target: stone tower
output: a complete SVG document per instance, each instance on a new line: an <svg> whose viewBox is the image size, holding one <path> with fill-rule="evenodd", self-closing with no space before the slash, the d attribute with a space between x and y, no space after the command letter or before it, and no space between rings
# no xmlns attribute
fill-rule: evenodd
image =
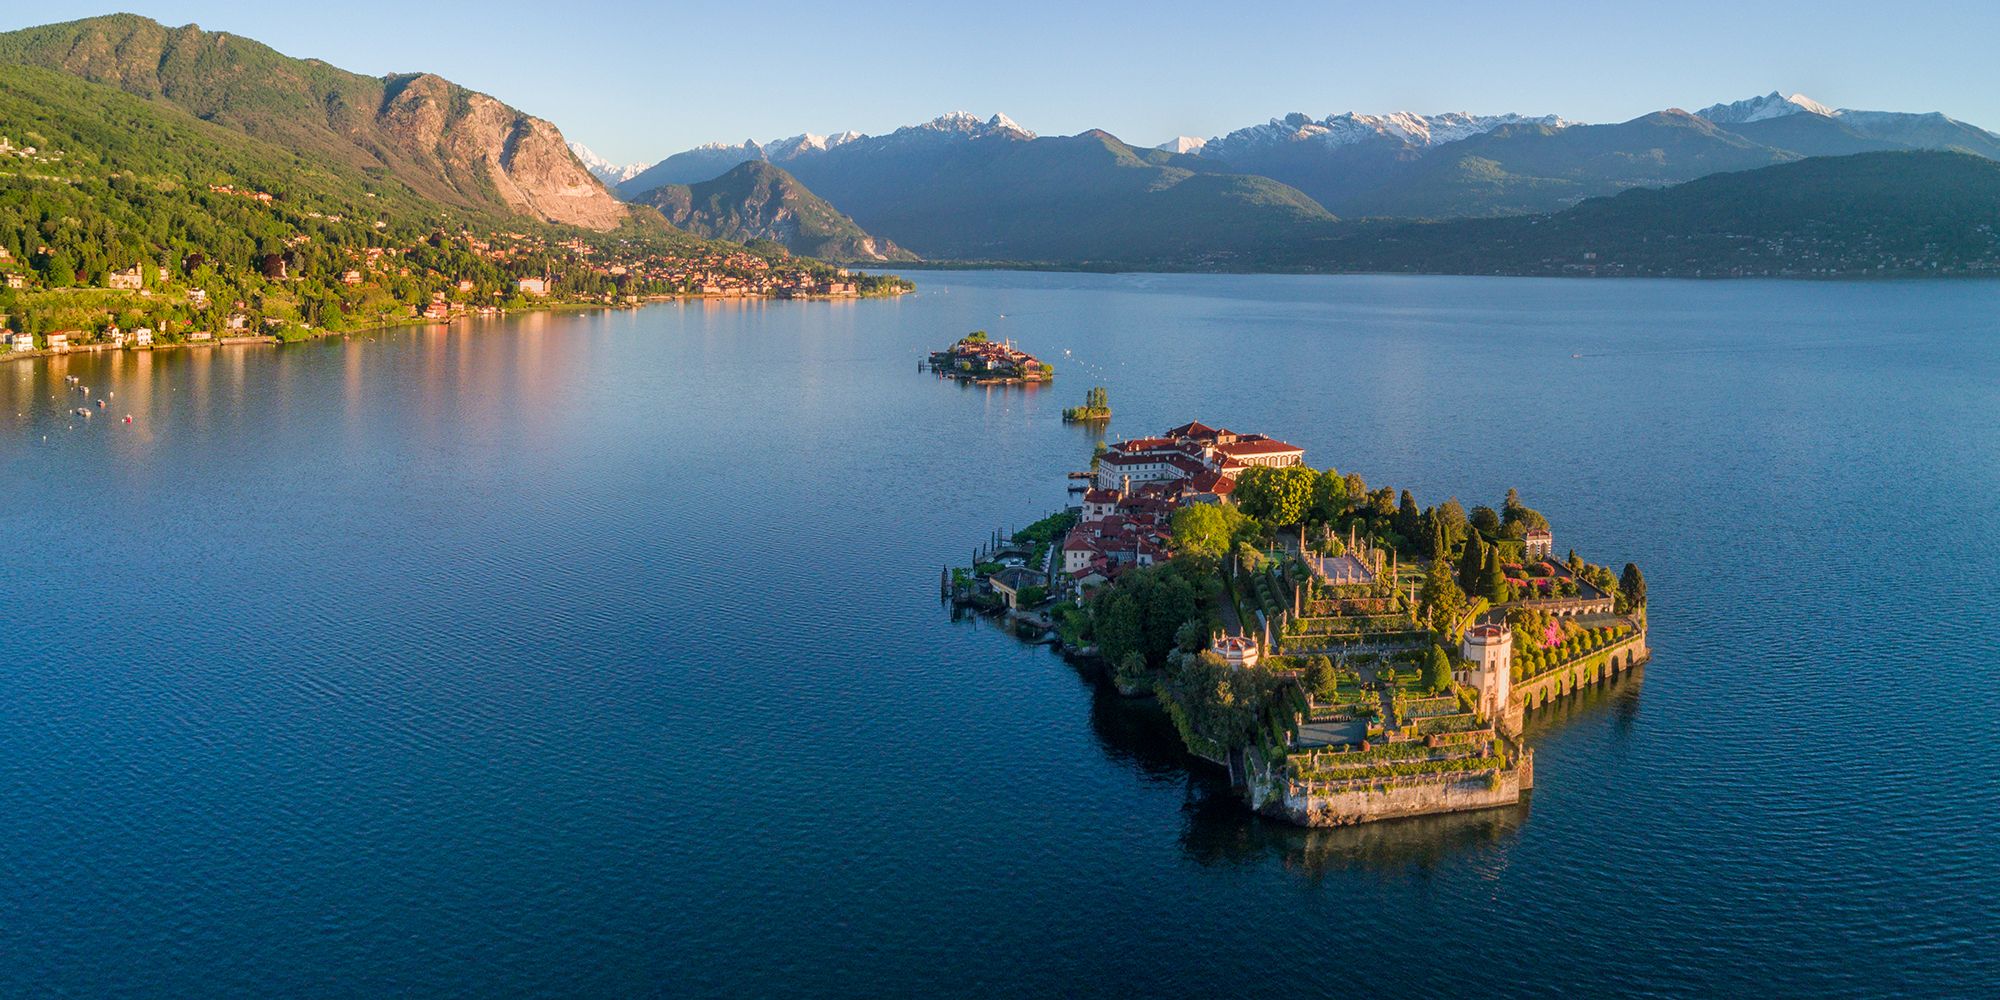
<svg viewBox="0 0 2000 1000"><path fill-rule="evenodd" d="M1512 632L1505 625L1481 624L1468 629L1462 645L1462 655L1468 664L1458 671L1458 680L1475 690L1477 711L1486 717L1497 721L1505 715L1510 695L1512 647Z"/></svg>

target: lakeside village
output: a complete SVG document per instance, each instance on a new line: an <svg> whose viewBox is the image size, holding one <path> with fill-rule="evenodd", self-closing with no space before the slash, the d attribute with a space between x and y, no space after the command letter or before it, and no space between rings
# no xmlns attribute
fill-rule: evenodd
<svg viewBox="0 0 2000 1000"><path fill-rule="evenodd" d="M903 294L915 286L900 277L855 273L812 259L795 257L774 242L740 246L630 227L603 233L560 227L454 221L408 211L405 201L368 191L351 204L312 195L275 194L257 185L225 180L175 190L151 218L80 221L64 196L105 180L43 145L0 136L0 160L34 168L18 178L42 184L0 214L0 356L239 342L281 342L394 325L451 322L465 317L556 306L628 306L681 299L852 298Z"/></svg>
<svg viewBox="0 0 2000 1000"><path fill-rule="evenodd" d="M677 299L848 298L908 291L898 278L891 286L847 270L720 249L624 256L575 240L555 244L528 234L506 233L487 238L435 235L424 247L371 246L344 255L335 274L337 305L313 302L307 275L295 271L296 255L279 251L261 257L249 282L230 280L198 252L167 264L140 262L101 273L92 284L51 284L36 273L31 261L48 258L48 247L37 247L26 260L0 244L0 356L55 354L78 350L141 349L177 345L286 342L367 327L442 323L551 305L629 306ZM482 267L452 267L451 243ZM359 319L319 328L311 321L333 315Z"/></svg>
<svg viewBox="0 0 2000 1000"><path fill-rule="evenodd" d="M1645 579L1632 563L1620 575L1570 554L1558 558L1549 522L1511 491L1500 508L1464 508L1455 500L1420 509L1409 490L1370 489L1360 476L1306 466L1302 449L1278 440L1190 423L1153 436L1100 447L1090 470L1070 473L1080 503L1008 535L995 534L969 567L948 571L943 586L953 602L1005 617L1024 638L1058 644L1069 656L1102 665L1122 694L1157 697L1191 753L1224 768L1255 810L1306 826L1329 826L1512 804L1534 783L1533 753L1521 740L1523 714L1648 660Z"/></svg>

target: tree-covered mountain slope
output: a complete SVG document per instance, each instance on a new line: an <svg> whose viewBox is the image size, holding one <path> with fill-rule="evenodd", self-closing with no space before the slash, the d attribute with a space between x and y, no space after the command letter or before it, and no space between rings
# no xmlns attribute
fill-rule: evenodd
<svg viewBox="0 0 2000 1000"><path fill-rule="evenodd" d="M759 240L773 240L797 254L831 260L857 262L908 261L915 257L890 241L872 236L781 168L759 159L745 162L717 178L690 185L669 184L641 194L634 200L656 208L675 226L701 236L743 243Z"/></svg>
<svg viewBox="0 0 2000 1000"><path fill-rule="evenodd" d="M0 33L0 63L53 69L146 98L167 101L195 116L293 152L400 182L422 196L447 205L520 214L544 221L609 230L625 221L629 213L576 158L554 125L431 74L400 74L378 79L349 72L317 60L291 58L249 38L187 26L168 27L143 17L121 14Z"/></svg>

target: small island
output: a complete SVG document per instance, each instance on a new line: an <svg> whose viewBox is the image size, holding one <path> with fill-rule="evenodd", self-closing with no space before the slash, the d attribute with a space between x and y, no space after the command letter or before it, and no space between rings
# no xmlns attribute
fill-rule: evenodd
<svg viewBox="0 0 2000 1000"><path fill-rule="evenodd" d="M1051 381L1055 372L1051 365L1014 347L1011 341L995 342L981 329L963 337L948 349L931 353L926 366L945 377L980 385L1037 383Z"/></svg>
<svg viewBox="0 0 2000 1000"><path fill-rule="evenodd" d="M1101 423L1110 419L1112 411L1108 403L1108 389L1103 386L1095 386L1087 392L1085 404L1079 407L1064 408L1063 421L1068 422Z"/></svg>
<svg viewBox="0 0 2000 1000"><path fill-rule="evenodd" d="M943 585L952 602L1005 617L1024 638L1056 644L1073 658L1100 666L1123 695L1157 697L1189 752L1224 769L1253 809L1300 825L1329 826L1513 804L1534 784L1534 752L1521 740L1524 714L1648 660L1645 578L1634 563L1619 572L1555 552L1551 524L1511 490L1498 509L1449 501L1421 508L1410 491L1371 487L1357 474L1306 466L1302 449L1279 440L1191 423L1102 449L1092 460L1081 503L1005 536L996 532L967 568L948 572Z"/></svg>

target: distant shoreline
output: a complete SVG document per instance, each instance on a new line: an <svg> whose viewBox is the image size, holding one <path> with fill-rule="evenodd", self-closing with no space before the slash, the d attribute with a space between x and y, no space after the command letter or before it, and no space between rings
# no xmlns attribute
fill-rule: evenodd
<svg viewBox="0 0 2000 1000"><path fill-rule="evenodd" d="M1766 280L1771 281L1881 283L1901 281L1941 282L1960 281L1987 281L2000 279L2000 274L1940 273L1927 271L1861 272L1830 274L1789 273L1747 274L1665 273L1633 274L1592 274L1558 271L1385 270L1289 268L1237 268L1202 265L1177 266L1167 262L925 261L897 263L897 270L942 272L991 271L1093 274L1188 274L1289 276L1551 278L1582 280L1688 281L1713 282Z"/></svg>
<svg viewBox="0 0 2000 1000"><path fill-rule="evenodd" d="M490 316L464 315L445 320L432 320L416 317L339 331L319 330L289 340L270 334L219 337L203 341L169 341L145 345L98 343L78 344L61 351L42 349L30 351L10 351L0 355L0 362L22 361L78 355L133 351L162 351L250 345L280 346L411 327L450 326L472 319L498 319L506 316L548 312L598 310L606 311L635 310L650 305L714 301L718 302L853 301L900 297L906 291L890 294L856 295L793 295L785 296L751 295L716 296L696 294L649 296L636 303L624 304L553 302L512 309Z"/></svg>

